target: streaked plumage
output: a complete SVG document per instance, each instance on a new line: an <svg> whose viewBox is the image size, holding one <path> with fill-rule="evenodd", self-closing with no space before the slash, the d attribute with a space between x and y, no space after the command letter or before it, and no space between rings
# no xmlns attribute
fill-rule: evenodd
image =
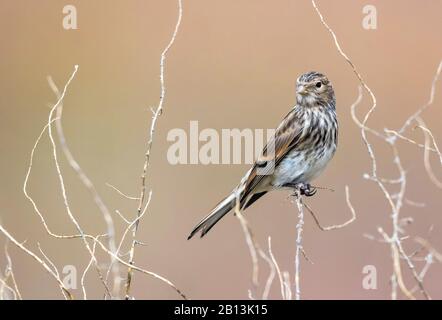
<svg viewBox="0 0 442 320"><path fill-rule="evenodd" d="M333 89L328 79L322 74L315 72L309 72L299 77L297 81L297 104L286 116L277 128L274 136L269 141L254 164L231 194L219 203L192 231L188 239L201 230L201 237L205 235L218 221L234 207L238 195L242 210L247 208L266 193L275 189L300 188L303 193L307 195L315 194L310 189L310 182L321 174L335 153L337 145L338 125L335 108L335 97Z"/></svg>

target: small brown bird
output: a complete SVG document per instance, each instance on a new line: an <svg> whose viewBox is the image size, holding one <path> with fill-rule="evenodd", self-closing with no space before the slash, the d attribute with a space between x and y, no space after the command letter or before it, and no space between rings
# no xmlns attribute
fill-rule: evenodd
<svg viewBox="0 0 442 320"><path fill-rule="evenodd" d="M269 141L252 167L246 174L236 188L225 198L204 218L195 227L187 239L191 238L200 230L202 237L225 215L234 207L238 198L241 210L246 209L269 191L280 189L299 189L302 195L311 196L315 194L317 190L310 186L310 182L322 173L326 166L333 156L337 148L338 126L335 104L335 95L331 84L325 75L315 72L309 72L302 75L297 79L296 94L297 103L277 127L275 134Z"/></svg>

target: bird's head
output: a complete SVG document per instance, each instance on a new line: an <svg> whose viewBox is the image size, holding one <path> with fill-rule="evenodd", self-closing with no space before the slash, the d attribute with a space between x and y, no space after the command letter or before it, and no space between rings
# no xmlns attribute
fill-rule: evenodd
<svg viewBox="0 0 442 320"><path fill-rule="evenodd" d="M335 104L335 96L333 88L330 82L325 75L317 72L309 72L302 75L297 79L296 90L297 104L301 106L308 107L321 106L334 108Z"/></svg>

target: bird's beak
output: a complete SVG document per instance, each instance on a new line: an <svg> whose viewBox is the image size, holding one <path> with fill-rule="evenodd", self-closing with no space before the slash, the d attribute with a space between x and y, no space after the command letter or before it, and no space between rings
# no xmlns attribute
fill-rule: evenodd
<svg viewBox="0 0 442 320"><path fill-rule="evenodd" d="M303 95L307 95L307 91L305 86L301 85L299 85L297 89L297 93Z"/></svg>

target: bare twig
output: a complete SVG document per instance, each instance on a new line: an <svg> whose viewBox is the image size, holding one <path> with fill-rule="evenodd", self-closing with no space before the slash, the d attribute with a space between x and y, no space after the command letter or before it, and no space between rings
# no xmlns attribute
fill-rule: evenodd
<svg viewBox="0 0 442 320"><path fill-rule="evenodd" d="M147 202L143 210L140 215L137 216L132 222L128 222L128 224L122 236L116 251L116 252L117 257L120 253L124 242L126 237L130 230L132 230L135 224L144 216L147 211L148 207L149 207L152 196L152 191L149 191ZM109 275L111 268L111 266L109 266L106 276L106 280ZM132 239L132 243L135 243L135 239Z"/></svg>
<svg viewBox="0 0 442 320"><path fill-rule="evenodd" d="M132 197L127 195L121 191L116 187L108 183L105 184L112 189L125 198L129 200L138 200L141 198L137 197Z"/></svg>
<svg viewBox="0 0 442 320"><path fill-rule="evenodd" d="M397 239L396 240L396 244L400 253L402 256L406 261L409 268L412 272L413 276L418 284L419 287L421 292L427 300L431 300L431 298L427 291L425 290L422 279L419 274L418 274L414 265L411 260L405 252L402 246L402 242Z"/></svg>
<svg viewBox="0 0 442 320"><path fill-rule="evenodd" d="M430 161L429 147L430 145L430 136L433 140L433 143L436 149L437 150L438 150L437 146L435 143L433 135L432 135L430 130L427 129L425 124L422 118L418 117L417 116L416 121L421 125L417 126L424 132L425 139L424 160L424 166L427 173L430 179L438 188L442 188L442 183L436 176L433 171ZM440 158L441 162L442 162L442 157ZM438 153L440 154L439 150Z"/></svg>
<svg viewBox="0 0 442 320"><path fill-rule="evenodd" d="M8 289L13 296L13 300L17 300L17 295L15 291L12 287L8 285L6 280L0 277L0 281L1 285L0 290L0 300L4 300L5 296L4 290L5 288ZM9 297L5 298L8 299L8 298Z"/></svg>
<svg viewBox="0 0 442 320"><path fill-rule="evenodd" d="M397 296L396 287L399 286L401 290L409 299L414 300L416 299L409 289L406 286L403 280L401 268L400 263L400 254L398 248L396 244L385 232L382 228L378 228L378 232L383 236L385 241L390 244L391 251L393 263L394 272L392 278L392 299L396 299Z"/></svg>
<svg viewBox="0 0 442 320"><path fill-rule="evenodd" d="M182 0L178 0L178 18L171 39L161 54L160 63L160 82L161 92L159 102L157 108L153 111L153 115L150 129L149 138L145 155L145 160L141 177L141 188L137 213L138 217L141 213L145 199L146 193L146 186L147 172L149 167L151 151L154 139L154 136L156 125L158 118L163 112L163 105L166 93L166 88L164 78L165 63L168 52L174 43L182 20L183 10ZM128 270L126 282L126 299L130 299L130 292L132 277L132 272L130 267ZM135 249L135 242L132 242L130 253L129 263L132 264L134 259ZM135 239L139 223L138 219L134 227L132 236Z"/></svg>
<svg viewBox="0 0 442 320"><path fill-rule="evenodd" d="M49 129L49 134L53 148L54 159L56 163L57 171L59 174L60 181L65 201L65 206L67 201L64 185L63 179L61 175L61 171L58 162L56 153L55 144L51 131L51 126L53 122L57 120L57 118L53 118L52 115L59 105L61 104L70 83L73 79L78 69L78 66L75 66L74 70L64 87L59 99L55 105L52 108L50 113L48 122L43 129L37 139L31 151L30 161L24 182L23 189L25 196L31 203L35 212L36 212L39 217L42 224L47 233L51 236L60 239L66 239L81 238L85 241L86 238L90 238L91 236L85 234L81 230L79 234L69 235L60 235L55 233L51 231L37 205L33 198L29 194L27 188L30 175L32 170L34 154L39 143L46 129ZM76 222L75 217L74 220Z"/></svg>
<svg viewBox="0 0 442 320"><path fill-rule="evenodd" d="M429 147L425 149L436 152L438 154L441 165L442 165L442 155L440 150L439 149L434 137L432 133L428 128L423 125L425 125L422 120L422 118L417 117L418 122L422 123L423 124L416 127L422 130L428 134L431 138L434 149Z"/></svg>
<svg viewBox="0 0 442 320"><path fill-rule="evenodd" d="M85 234L76 218L72 213L67 195L64 179L58 159L57 152L57 147L54 138L52 134L52 125L51 125L54 113L62 102L69 86L75 75L78 70L78 65L74 65L74 70L72 74L65 85L60 97L51 110L48 117L48 132L50 140L52 147L52 154L55 165L63 199L65 209L71 221L75 226L77 230L80 234L84 244L89 254L93 256L95 268L99 278L103 285L108 295L112 296L110 291L103 277L99 267L96 259L84 235Z"/></svg>
<svg viewBox="0 0 442 320"><path fill-rule="evenodd" d="M59 278L60 278L59 272L55 264L46 254L41 247L40 243L37 243L38 248L41 254L48 264L53 270L55 275ZM63 295L66 300L69 299L67 295L64 290L61 290L62 295Z"/></svg>
<svg viewBox="0 0 442 320"><path fill-rule="evenodd" d="M355 108L360 102L362 93L360 86L358 98L351 107L352 118L361 130L362 138L366 146L371 162L371 171L370 175L364 175L364 177L375 182L381 190L391 208L391 215L393 230L390 237L380 227L379 230L385 241L390 244L394 272L392 278L392 298L396 299L397 295L396 290L398 286L406 296L411 299L415 299L412 293L405 285L402 277L400 261L402 259L406 260L408 266L412 272L415 279L425 297L430 298L423 288L422 282L418 275L412 262L403 250L401 241L407 237L403 237L404 232L399 214L404 202L410 203L405 197L406 185L406 173L401 163L399 152L395 144L397 138L407 141L421 147L422 145L413 140L406 138L403 134L404 130L410 125L413 120L419 121L420 115L427 107L433 103L435 92L435 86L442 69L442 60L439 65L432 83L429 101L407 120L401 129L397 131L385 129L386 136L367 126L367 122L376 108L377 103L376 98L372 91L367 85L353 63L343 51L334 32L325 21L314 0L312 0L312 4L325 28L329 31L333 38L336 47L339 53L348 63L358 79L361 85L370 95L372 102L372 106L366 114L362 122L356 117ZM372 147L366 136L367 131L382 139L391 146L393 154L393 160L399 172L399 178L395 179L385 179L377 175L377 161ZM430 177L436 178L429 169L428 171L428 154L431 149L429 145L429 137L426 135L425 152L425 164ZM398 193L392 194L388 191L384 184L400 184L400 189ZM439 153L436 145L433 151ZM316 223L318 222L314 215Z"/></svg>
<svg viewBox="0 0 442 320"><path fill-rule="evenodd" d="M268 299L268 298L272 283L276 274L276 267L273 262L273 261L270 257L265 254L263 250L259 249L260 256L268 263L270 269L269 273L262 296L263 301ZM269 248L268 247L269 253L271 250L270 246L271 242L271 239L269 236L268 240Z"/></svg>
<svg viewBox="0 0 442 320"><path fill-rule="evenodd" d="M247 221L241 212L240 207L239 193L238 191L236 197L235 212L236 216L240 222L242 228L244 233L249 250L252 261L252 282L253 288L252 293L255 293L258 287L258 280L259 268L257 251L258 246L254 238L253 233Z"/></svg>
<svg viewBox="0 0 442 320"><path fill-rule="evenodd" d="M1 232L15 245L39 263L56 281L61 289L63 290L69 299L73 299L73 297L69 290L66 288L59 276L57 276L51 268L39 257L19 242L1 225L0 226L0 232Z"/></svg>
<svg viewBox="0 0 442 320"><path fill-rule="evenodd" d="M363 91L363 86L359 85L358 88L358 97L350 107L352 119L357 124L359 128L363 129L371 133L375 136L382 139L385 139L385 136L379 132L371 128L366 126L357 118L356 113L356 108L360 103L362 101Z"/></svg>
<svg viewBox="0 0 442 320"><path fill-rule="evenodd" d="M435 249L429 242L429 241L420 237L416 237L415 240L418 243L424 247L427 251L431 253L434 258L440 263L442 263L442 254Z"/></svg>
<svg viewBox="0 0 442 320"><path fill-rule="evenodd" d="M292 300L292 294L291 283L290 276L289 272L285 271L284 270L283 275L284 280L285 294L286 300Z"/></svg>
<svg viewBox="0 0 442 320"><path fill-rule="evenodd" d="M53 270L55 274L59 277L59 274L58 269L55 264L47 255L43 250L39 242L38 241L37 246L41 254L48 264Z"/></svg>
<svg viewBox="0 0 442 320"><path fill-rule="evenodd" d="M301 300L300 276L300 256L303 250L302 240L302 236L304 221L304 217L302 197L298 188L295 192L295 198L298 210L298 222L296 226L297 231L296 244L295 267L295 300Z"/></svg>
<svg viewBox="0 0 442 320"><path fill-rule="evenodd" d="M395 135L398 138L422 148L425 148L425 145L417 142L400 134L396 131L388 129L384 129L384 130L386 133ZM437 150L433 148L428 148L428 150L433 152L437 152Z"/></svg>
<svg viewBox="0 0 442 320"><path fill-rule="evenodd" d="M30 160L25 178L23 187L23 191L25 196L31 203L35 212L37 213L44 228L49 235L55 238L64 239L80 238L82 234L68 235L61 235L53 233L47 224L34 199L29 195L28 190L28 183L33 165L34 154L41 139L43 135L49 126L50 124L46 124L42 130L34 144L34 145L31 151ZM55 118L51 121L51 125L57 119Z"/></svg>
<svg viewBox="0 0 442 320"><path fill-rule="evenodd" d="M130 224L131 222L127 219L125 217L119 210L115 210L115 211L117 214L126 224Z"/></svg>
<svg viewBox="0 0 442 320"><path fill-rule="evenodd" d="M337 49L340 54L346 61L350 66L358 79L363 88L368 92L370 96L372 101L372 105L366 114L361 124L359 121L356 122L361 129L361 133L363 141L366 146L372 164L371 177L378 185L383 192L393 210L395 206L391 197L383 183L378 179L377 172L377 162L375 156L374 151L371 145L366 136L367 128L367 123L369 118L376 108L377 104L377 100L373 92L368 86L358 71L353 63L349 58L343 51L340 45L334 32L325 21L314 0L312 0L312 4L320 19L323 26L327 29L334 39L334 43Z"/></svg>
<svg viewBox="0 0 442 320"><path fill-rule="evenodd" d="M279 279L280 285L281 295L283 300L285 300L286 299L284 286L284 282L282 274L278 264L273 254L272 250L271 241L271 237L269 237L268 240L269 254L272 261L274 265Z"/></svg>
<svg viewBox="0 0 442 320"><path fill-rule="evenodd" d="M421 207L421 208L426 206L426 204L424 203L413 201L407 198L405 198L405 203L411 206L417 207Z"/></svg>
<svg viewBox="0 0 442 320"><path fill-rule="evenodd" d="M80 281L83 294L83 299L86 300L87 300L87 294L85 284L85 278L87 273L94 261L93 257L95 254L96 244L96 240L100 239L98 235L94 240L92 247L92 251L94 255L92 255L90 260L89 261L89 262L84 270L83 275L82 273L81 281ZM118 292L118 291L114 291L114 295L119 293ZM116 260L114 259L113 258L111 264L114 261ZM116 275L118 278L118 273ZM115 278L114 281L116 280Z"/></svg>
<svg viewBox="0 0 442 320"><path fill-rule="evenodd" d="M14 290L18 299L21 300L22 300L22 296L18 287L13 269L12 260L9 254L8 245L8 243L6 243L5 248L5 256L7 260L7 268L5 274L6 277L10 277L11 281L13 285ZM1 294L0 296L1 298Z"/></svg>
<svg viewBox="0 0 442 320"><path fill-rule="evenodd" d="M95 241L103 251L110 255L112 255L118 262L127 267L130 267L131 269L139 272L153 277L165 283L178 293L182 298L187 300L187 296L174 284L171 281L160 275L151 271L146 270L135 265L125 261L118 256L116 255L107 248L106 247L100 240L96 239L95 240Z"/></svg>
<svg viewBox="0 0 442 320"><path fill-rule="evenodd" d="M426 104L425 104L416 112L407 119L404 124L399 130L398 133L401 134L405 131L407 127L411 125L411 123L419 117L429 106L433 104L436 90L436 84L440 75L442 71L442 61L441 59L438 66L435 74L432 81L432 85L431 86L429 99Z"/></svg>
<svg viewBox="0 0 442 320"><path fill-rule="evenodd" d="M321 225L318 218L312 209L304 202L303 204L305 208L309 211L318 227L323 231L327 231L339 229L345 227L353 222L356 218L356 214L354 209L350 201L349 196L349 190L348 186L345 187L346 195L346 199L347 205L352 213L352 217L348 220L345 222L341 224L324 227Z"/></svg>
<svg viewBox="0 0 442 320"><path fill-rule="evenodd" d="M63 102L61 94L53 80L52 77L48 76L48 81L49 85L59 102L58 108L56 110L56 128L61 148L69 164L77 175L79 179L90 193L95 203L102 214L107 227L108 240L110 249L115 252L116 248L115 243L115 228L112 216L109 211L90 178L87 175L76 160L71 152L66 140L62 124ZM119 271L118 264L114 264L113 273L114 277L114 286L113 291L114 295L117 295L120 289L120 282L115 279L119 278Z"/></svg>

